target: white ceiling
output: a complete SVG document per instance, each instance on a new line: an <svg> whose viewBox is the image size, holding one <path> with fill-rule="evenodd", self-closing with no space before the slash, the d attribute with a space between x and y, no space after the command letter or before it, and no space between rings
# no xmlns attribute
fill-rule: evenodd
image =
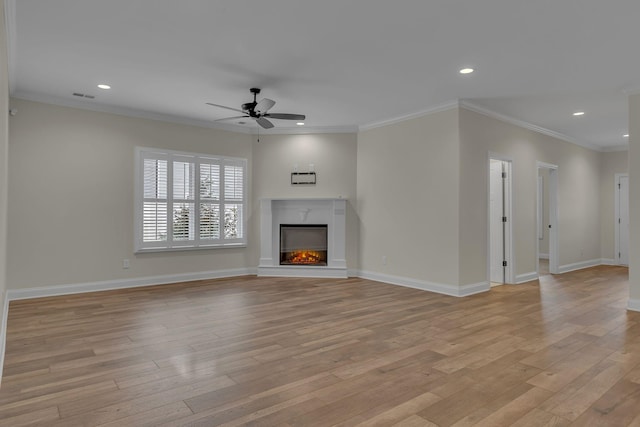
<svg viewBox="0 0 640 427"><path fill-rule="evenodd" d="M317 1L287 0L254 1L244 0L6 0L9 38L10 81L12 96L101 110L250 131L257 126L212 121L237 114L204 104L210 102L238 108L252 99L248 88L262 87L262 95L278 102L271 112L306 113L306 131L351 131L438 108L461 99L470 105L543 128L583 145L609 151L626 144L627 122L627 92L640 88L640 0L327 0ZM280 132L296 127L291 121L274 120ZM463 76L457 71L467 65L477 72ZM74 91L96 96L93 100L73 96ZM96 88L98 82L113 85L109 92ZM586 111L583 117L573 117L573 111Z"/></svg>

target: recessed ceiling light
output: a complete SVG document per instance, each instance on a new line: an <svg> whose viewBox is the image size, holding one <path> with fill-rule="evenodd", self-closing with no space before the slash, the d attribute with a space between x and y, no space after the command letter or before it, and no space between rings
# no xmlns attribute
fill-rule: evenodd
<svg viewBox="0 0 640 427"><path fill-rule="evenodd" d="M98 84L97 87L101 89L106 90L111 89L111 86L106 84Z"/></svg>
<svg viewBox="0 0 640 427"><path fill-rule="evenodd" d="M301 126L302 126L306 123L302 122L297 122L296 125Z"/></svg>
<svg viewBox="0 0 640 427"><path fill-rule="evenodd" d="M575 116L581 116L585 114L585 112L581 111L579 111L572 114Z"/></svg>
<svg viewBox="0 0 640 427"><path fill-rule="evenodd" d="M461 75L462 74L469 74L474 72L474 69L470 68L464 68L459 71Z"/></svg>

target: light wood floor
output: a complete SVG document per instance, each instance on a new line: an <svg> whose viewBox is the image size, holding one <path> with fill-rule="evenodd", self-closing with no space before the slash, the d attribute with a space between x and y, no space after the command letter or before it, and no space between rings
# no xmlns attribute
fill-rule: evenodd
<svg viewBox="0 0 640 427"><path fill-rule="evenodd" d="M542 258L538 260L539 264L538 272L539 276L549 275L549 260L547 259L542 259Z"/></svg>
<svg viewBox="0 0 640 427"><path fill-rule="evenodd" d="M286 426L328 425L470 426L640 426L640 313L626 311L628 285L626 268L603 266L558 276L544 276L539 283L497 287L487 293L465 298L456 298L359 279L339 280L246 277L13 302L9 311L7 350L0 399L0 426L42 425L47 426L235 425Z"/></svg>

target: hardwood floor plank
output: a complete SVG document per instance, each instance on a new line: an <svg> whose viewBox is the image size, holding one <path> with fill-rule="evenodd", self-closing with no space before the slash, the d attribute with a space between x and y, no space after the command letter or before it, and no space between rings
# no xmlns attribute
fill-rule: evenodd
<svg viewBox="0 0 640 427"><path fill-rule="evenodd" d="M413 415L393 425L393 427L438 427L437 425L432 423L417 415Z"/></svg>
<svg viewBox="0 0 640 427"><path fill-rule="evenodd" d="M60 419L59 418L58 410L56 406L52 406L26 413L2 419L0 425L3 425L15 427L21 427L43 425L48 425Z"/></svg>
<svg viewBox="0 0 640 427"><path fill-rule="evenodd" d="M534 387L524 393L510 398L509 402L493 411L485 417L472 424L466 424L480 427L506 426L511 425L526 414L537 407L551 395L550 391ZM455 426L460 425L457 422Z"/></svg>
<svg viewBox="0 0 640 427"><path fill-rule="evenodd" d="M346 279L238 277L10 302L4 375L0 396L0 426L43 425L50 427L121 425L209 426L214 425L343 426L424 425L429 426L504 425L527 426L627 426L640 424L640 313L626 311L628 284L626 268L606 266L546 277L524 285L499 287L473 297L457 298L355 278Z"/></svg>
<svg viewBox="0 0 640 427"><path fill-rule="evenodd" d="M529 427L533 426L540 427L563 427L571 425L571 421L567 420L544 411L537 408L535 408L517 421L513 423L511 427Z"/></svg>
<svg viewBox="0 0 640 427"><path fill-rule="evenodd" d="M558 391L568 384L583 373L613 353L612 349L607 349L591 345L583 347L582 351L574 353L553 365L548 369L529 380L528 383L551 391Z"/></svg>
<svg viewBox="0 0 640 427"><path fill-rule="evenodd" d="M612 387L586 411L577 417L574 424L578 426L627 426L637 417L640 406L640 385L634 383L627 380L622 380Z"/></svg>
<svg viewBox="0 0 640 427"><path fill-rule="evenodd" d="M187 405L182 401L178 401L134 415L125 417L108 423L100 424L101 427L143 426L154 427L175 419L183 419L193 414Z"/></svg>
<svg viewBox="0 0 640 427"><path fill-rule="evenodd" d="M364 420L357 425L361 427L369 427L393 425L413 416L418 412L430 406L442 398L430 392L426 392L401 404L383 412L373 417Z"/></svg>
<svg viewBox="0 0 640 427"><path fill-rule="evenodd" d="M574 420L584 412L597 400L625 375L628 369L618 364L614 364L597 375L590 381L578 390L574 394L551 410L552 413L570 420Z"/></svg>

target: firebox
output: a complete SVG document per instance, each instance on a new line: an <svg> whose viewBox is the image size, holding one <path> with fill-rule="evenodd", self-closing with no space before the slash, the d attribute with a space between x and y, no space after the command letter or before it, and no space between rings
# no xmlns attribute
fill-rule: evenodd
<svg viewBox="0 0 640 427"><path fill-rule="evenodd" d="M280 224L280 265L327 266L327 224L306 224L302 225L288 224Z"/></svg>

